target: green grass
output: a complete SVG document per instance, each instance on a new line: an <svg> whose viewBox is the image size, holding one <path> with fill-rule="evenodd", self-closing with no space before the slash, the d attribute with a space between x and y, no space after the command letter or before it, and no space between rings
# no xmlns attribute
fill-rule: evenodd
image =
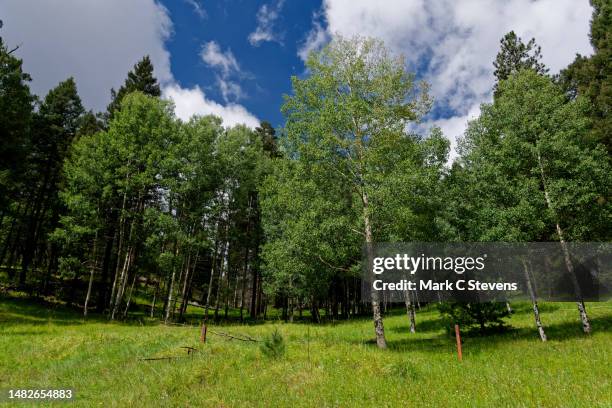
<svg viewBox="0 0 612 408"><path fill-rule="evenodd" d="M545 304L542 316L550 341L542 344L537 336L528 305L515 305L516 312L509 321L513 329L507 333L481 337L467 337L463 345L464 362L457 362L454 339L446 334L440 317L434 309L417 314L417 335L408 333L407 318L399 309L384 319L389 349L380 351L372 344L373 330L371 322L365 319L321 325L272 322L248 325L230 324L211 326L211 330L262 338L278 328L286 341L287 351L283 359L269 359L261 353L258 343L231 340L209 333L207 344L199 344L199 328L188 326L164 326L148 320L114 324L95 316L84 322L78 313L61 307L51 308L28 299L0 299L0 387L29 388L75 388L77 398L69 406L205 407L280 406L294 407L361 406L393 407L428 406L436 407L515 406L573 407L612 406L612 303L594 303L587 306L593 325L593 336L583 336L574 305L569 303ZM180 356L173 360L145 361L141 358ZM197 354L187 356L182 346L196 347Z"/></svg>

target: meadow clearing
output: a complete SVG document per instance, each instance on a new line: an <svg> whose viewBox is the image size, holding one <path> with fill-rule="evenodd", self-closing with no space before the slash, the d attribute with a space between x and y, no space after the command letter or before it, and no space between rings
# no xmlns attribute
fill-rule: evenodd
<svg viewBox="0 0 612 408"><path fill-rule="evenodd" d="M195 407L283 406L287 407L370 406L387 407L404 406L538 406L563 407L612 405L612 303L591 303L587 305L593 325L593 335L582 334L577 313L572 303L547 303L542 305L542 316L549 339L547 343L541 343L533 324L533 318L528 304L516 304L506 332L482 336L468 333L464 337L462 362L457 361L455 341L445 330L443 321L435 308L425 308L417 313L417 334L409 334L406 313L400 308L388 312L385 321L389 349L381 350L374 345L371 319L367 318L316 324L304 322L284 323L277 320L247 324L229 323L210 325L206 344L199 341L200 329L196 324L198 310L190 310L194 325L164 325L155 320L138 315L127 322L110 322L103 316L92 316L85 322L78 311L21 298L0 299L0 380L3 388L73 388L75 392L74 407L108 406ZM287 344L284 358L273 359L263 355L258 342L236 340L216 334L221 333L263 339L277 328ZM36 406L61 406L69 403L55 402ZM196 352L188 355L183 347L197 348ZM144 360L144 358L179 357L170 359Z"/></svg>

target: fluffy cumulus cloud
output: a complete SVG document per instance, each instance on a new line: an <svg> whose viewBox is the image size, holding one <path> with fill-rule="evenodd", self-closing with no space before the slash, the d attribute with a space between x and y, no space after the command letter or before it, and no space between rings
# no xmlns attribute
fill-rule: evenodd
<svg viewBox="0 0 612 408"><path fill-rule="evenodd" d="M24 60L24 68L33 78L31 86L35 93L42 96L59 82L71 75L76 79L79 92L86 106L96 110L103 110L110 100L110 89L119 87L125 79L126 74L143 55L149 54L155 67L155 74L162 83L171 82L170 56L164 46L164 42L172 33L172 24L166 9L152 0L116 0L94 1L70 0L54 1L18 0L3 0L0 4L0 15L4 22L4 26L0 33L8 44L20 45L17 55Z"/></svg>
<svg viewBox="0 0 612 408"><path fill-rule="evenodd" d="M175 112L178 117L183 120L187 120L195 115L215 115L221 117L225 126L232 126L238 124L244 124L252 128L259 126L259 120L242 106L235 104L222 105L206 98L204 93L198 85L191 89L185 89L175 84L164 87L164 95L175 102Z"/></svg>
<svg viewBox="0 0 612 408"><path fill-rule="evenodd" d="M155 0L101 0L93 1L71 0L44 1L30 0L1 0L0 5L0 18L5 22L0 34L9 46L20 45L16 55L24 60L24 70L32 75L31 89L39 96L43 96L61 81L70 76L75 77L79 93L86 107L98 111L104 110L110 101L110 89L119 87L124 81L127 73L142 56L149 54L155 67L155 74L162 86L164 96L173 98L177 107L177 116L185 118L185 112L204 114L216 114L223 117L225 124L245 123L254 127L254 116L240 105L230 104L224 106L205 98L199 88L181 89L174 78L170 68L170 55L165 46L165 42L172 34L172 22L166 8ZM199 0L192 0L190 4L200 5ZM238 91L229 89L229 93Z"/></svg>
<svg viewBox="0 0 612 408"><path fill-rule="evenodd" d="M285 0L279 0L274 4L265 4L261 6L256 15L257 23L257 28L247 37L252 46L257 46L263 42L269 42L274 41L282 44L282 37L280 33L275 32L274 26L276 21L279 17L284 1Z"/></svg>
<svg viewBox="0 0 612 408"><path fill-rule="evenodd" d="M479 104L489 101L494 80L492 63L499 48L499 41L506 32L513 30L526 41L534 36L542 48L544 63L555 73L572 61L576 53L588 54L592 52L588 37L591 9L587 0L442 0L438 1L416 0L389 0L382 3L365 0L325 0L322 11L325 17L327 34L338 33L345 36L362 35L381 38L393 50L404 55L409 66L431 84L431 90L441 111L450 112L446 117L429 120L428 124L440 126L451 140L463 133L467 120L478 114ZM316 21L306 45L317 43L315 39L320 37Z"/></svg>

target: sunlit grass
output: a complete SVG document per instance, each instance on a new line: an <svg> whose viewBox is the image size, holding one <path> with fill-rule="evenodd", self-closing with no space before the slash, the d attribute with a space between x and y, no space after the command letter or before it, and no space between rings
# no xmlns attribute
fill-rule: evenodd
<svg viewBox="0 0 612 408"><path fill-rule="evenodd" d="M164 326L144 317L127 323L111 323L95 315L85 322L78 313L60 307L53 309L22 299L0 300L0 387L31 388L74 388L77 396L71 406L195 406L289 406L293 407L354 406L612 406L612 303L595 303L587 305L595 333L587 337L582 334L577 312L571 303L544 304L542 316L550 341L544 344L539 340L528 305L514 305L516 312L509 321L512 331L484 337L467 336L463 346L464 362L457 362L454 339L447 335L436 310L421 311L417 316L417 334L409 334L406 315L398 309L384 320L390 349L381 351L372 344L373 332L371 321L364 319L317 325L303 323L285 324L277 321L251 325L227 324L211 326L210 330L262 338L278 328L285 338L287 352L284 358L274 361L263 356L257 343L226 339L209 331L207 344L199 343L199 328L195 326ZM198 348L198 353L187 355L184 346ZM156 357L180 357L172 360L141 360Z"/></svg>

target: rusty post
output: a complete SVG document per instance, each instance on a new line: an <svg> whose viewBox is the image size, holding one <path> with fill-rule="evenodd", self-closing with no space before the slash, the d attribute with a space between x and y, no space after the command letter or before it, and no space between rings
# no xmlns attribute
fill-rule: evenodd
<svg viewBox="0 0 612 408"><path fill-rule="evenodd" d="M203 323L201 330L200 342L204 343L206 342L207 328L206 323Z"/></svg>
<svg viewBox="0 0 612 408"><path fill-rule="evenodd" d="M458 324L455 324L455 331L457 348L458 356L458 360L461 361L462 361L462 347L461 342L460 329Z"/></svg>

